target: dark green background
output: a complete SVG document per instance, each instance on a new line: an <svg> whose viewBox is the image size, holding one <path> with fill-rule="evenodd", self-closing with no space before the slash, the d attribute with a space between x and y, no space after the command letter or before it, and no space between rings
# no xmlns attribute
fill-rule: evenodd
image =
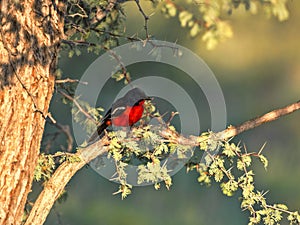
<svg viewBox="0 0 300 225"><path fill-rule="evenodd" d="M271 110L299 100L300 96L299 86L300 82L300 31L299 27L300 15L299 9L300 1L289 1L290 19L285 22L278 22L275 18L267 19L263 14L253 15L241 8L233 12L228 18L233 27L235 37L220 44L214 51L207 51L201 38L190 39L184 29L180 28L179 23L176 19L166 20L157 9L149 21L150 33L158 39L177 43L190 49L204 59L214 73L223 91L226 101L228 116L228 124L235 125ZM209 188L197 184L197 174L193 172L186 174L184 169L173 177L173 185L169 192L163 188L156 192L152 186L134 188L132 195L122 201L119 195L113 197L112 193L117 190L118 185L107 180L97 174L87 166L77 173L67 186L68 198L66 202L61 204L56 204L48 218L46 224L83 225L102 224L107 225L130 225L147 224L177 225L212 224L217 225L230 224L234 225L247 224L248 214L241 211L237 194L230 198L221 194L219 186L214 184ZM257 151L267 141L264 153L269 160L269 166L266 172L259 163L254 163L255 183L260 190L269 190L267 197L271 203L283 203L288 205L291 210L300 210L300 193L299 189L300 165L300 143L299 139L300 131L299 121L300 113L297 112L271 123L263 125L236 137L234 140L247 146L248 151ZM64 77L79 78L96 56L84 54L79 57L67 58L63 53L60 62ZM138 32L142 35L143 29L143 20L134 3L130 2L126 4L127 21L126 26L128 35ZM59 123L66 124L71 123L71 113L69 107L60 103L60 96L56 94L52 101L50 110ZM111 96L104 95L101 101L103 107L108 107ZM173 74L176 80L184 79ZM47 131L52 131L51 126L47 125ZM197 90L193 92L197 96ZM154 11L149 8L148 12ZM208 113L203 111L204 116Z"/></svg>

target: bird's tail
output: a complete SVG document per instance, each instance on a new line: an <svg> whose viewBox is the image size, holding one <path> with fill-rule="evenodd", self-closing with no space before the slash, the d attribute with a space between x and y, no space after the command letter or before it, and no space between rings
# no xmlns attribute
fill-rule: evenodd
<svg viewBox="0 0 300 225"><path fill-rule="evenodd" d="M107 121L104 120L97 128L97 129L91 136L88 140L88 145L89 145L95 142L100 139L100 138L104 136L104 131L109 125L108 126Z"/></svg>

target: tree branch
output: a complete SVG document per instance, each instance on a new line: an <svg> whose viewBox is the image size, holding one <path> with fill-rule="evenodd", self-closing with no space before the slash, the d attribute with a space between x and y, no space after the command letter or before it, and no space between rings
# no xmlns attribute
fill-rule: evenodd
<svg viewBox="0 0 300 225"><path fill-rule="evenodd" d="M279 109L274 110L265 114L261 116L245 122L238 126L231 126L226 129L226 130L219 132L216 134L219 140L224 140L228 139L248 130L252 129L265 123L267 123L276 120L285 115L291 114L292 113L300 109L300 99L298 102L291 104Z"/></svg>
<svg viewBox="0 0 300 225"><path fill-rule="evenodd" d="M44 223L49 213L55 202L62 192L67 184L77 171L81 169L85 165L92 160L98 156L103 154L108 151L106 146L107 142L106 136L100 141L96 142L88 147L77 152L73 157L78 157L81 161L72 162L66 161L60 165L50 179L45 183L44 188L36 200L24 225L40 225Z"/></svg>
<svg viewBox="0 0 300 225"><path fill-rule="evenodd" d="M26 221L25 225L38 225L43 224L56 199L60 196L66 185L78 170L95 158L107 152L109 141L105 135L103 138L85 148L81 149L74 155L82 160L75 162L70 162L66 161L60 165L44 187L44 189L40 194L35 203ZM298 101L285 107L278 109L272 111L254 119L245 122L238 126L231 126L224 130L214 134L214 138L221 141L226 140L248 130L252 129L265 123L267 123L294 112L300 109L300 101ZM193 136L185 137L167 127L160 130L160 135L166 139L172 142L184 145L197 146L202 142L207 140L208 136Z"/></svg>

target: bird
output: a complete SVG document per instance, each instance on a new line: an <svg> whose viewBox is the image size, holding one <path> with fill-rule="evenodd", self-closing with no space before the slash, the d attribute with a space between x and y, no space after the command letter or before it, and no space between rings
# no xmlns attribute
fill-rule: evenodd
<svg viewBox="0 0 300 225"><path fill-rule="evenodd" d="M111 125L119 127L131 127L140 120L143 114L144 110L144 104L146 100L151 100L153 99L146 95L144 91L137 87L130 90L122 97L116 100L105 114L100 123L97 127L97 129L91 136L88 141L88 143L95 142L98 138L103 136L105 129Z"/></svg>

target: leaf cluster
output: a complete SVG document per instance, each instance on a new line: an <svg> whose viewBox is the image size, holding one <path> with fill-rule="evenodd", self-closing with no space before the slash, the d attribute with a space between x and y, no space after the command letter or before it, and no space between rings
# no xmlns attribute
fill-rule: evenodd
<svg viewBox="0 0 300 225"><path fill-rule="evenodd" d="M228 20L228 16L232 14L235 9L242 6L253 15L262 10L268 17L274 16L280 21L288 20L289 12L287 9L287 0L192 0L167 0L162 2L161 12L168 18L177 18L182 28L187 29L190 37L194 38L200 36L208 49L213 49L221 42L233 36L232 28ZM124 38L130 41L143 40L140 38L136 38L136 35L129 37L124 36L124 29L121 28L126 17L122 5L123 1L86 0L82 1L75 0L67 1L67 8L65 16L65 32L67 39L63 41L64 46L68 51L70 58L74 55L80 55L82 50L81 47L85 47L88 52L92 52L99 54L102 49L106 51L119 44L119 39ZM149 18L147 16L144 28L147 34L147 40L152 36L148 34L148 22ZM152 0L153 7L158 7L159 0ZM144 18L146 15L140 10ZM139 2L136 3L141 7Z"/></svg>
<svg viewBox="0 0 300 225"><path fill-rule="evenodd" d="M34 177L35 181L39 182L40 181L47 181L51 177L57 166L58 165L66 161L67 162L72 163L77 162L81 160L77 155L70 153L57 151L55 154L49 154L41 153L38 158L38 162L34 172Z"/></svg>
<svg viewBox="0 0 300 225"><path fill-rule="evenodd" d="M122 131L124 130L113 131L108 133L109 141L109 152L107 157L114 160L116 168L116 172L112 180L119 182L121 184L118 191L115 193L121 193L123 199L125 197L130 193L129 190L133 187L126 182L127 174L126 167L129 165L133 165L137 166L137 172L138 176L137 181L138 184L154 184L155 189L160 189L160 182L164 182L167 189L169 189L172 184L172 179L170 175L170 171L166 164L167 158L171 155L182 160L187 158L191 154L190 147L180 145L169 141L159 136L159 132L163 127L155 127L151 125L143 125L133 128L130 132Z"/></svg>
<svg viewBox="0 0 300 225"><path fill-rule="evenodd" d="M251 167L251 165L254 159L258 159L263 165L266 170L268 163L267 158L261 154L262 149L257 152L248 153L245 148L244 153L239 146L231 142L227 141L222 142L220 152L217 154L211 154L209 148L207 148L209 142L212 142L208 139L203 143L199 143L203 150L207 153L204 162L195 163L195 161L187 165L189 171L194 169L199 173L198 182L201 184L210 185L214 181L220 184L221 191L226 195L230 197L235 195L237 192L240 193L241 209L249 212L249 225L259 224L262 223L268 225L278 224L282 220L284 215L286 215L286 219L292 224L299 224L300 220L298 212L293 212L288 210L288 207L283 204L277 204L269 205L265 197L266 193L265 193L256 189L254 181L254 173Z"/></svg>
<svg viewBox="0 0 300 225"><path fill-rule="evenodd" d="M41 181L41 180L45 181L49 179L51 176L53 172L56 167L54 157L51 155L47 155L43 153L39 156L38 160L37 165L34 172L34 179L37 181Z"/></svg>
<svg viewBox="0 0 300 225"><path fill-rule="evenodd" d="M64 30L67 37L64 47L68 49L69 57L71 57L75 54L77 56L81 54L81 48L82 46L86 47L88 52L93 52L97 54L104 49L108 49L118 44L118 40L120 33L119 29L125 16L119 1L93 0L86 0L82 1L76 0L67 1L67 8L65 18L65 23Z"/></svg>
<svg viewBox="0 0 300 225"><path fill-rule="evenodd" d="M221 42L233 36L232 28L226 19L233 11L241 5L243 5L245 9L255 15L261 7L268 17L274 16L278 18L279 21L283 21L289 18L289 13L286 6L288 0L264 0L260 1L254 0L201 0L175 1L167 0L163 6L162 11L166 16L168 18L177 18L182 28L188 29L190 37L201 36L203 42L205 42L207 49L213 49Z"/></svg>

